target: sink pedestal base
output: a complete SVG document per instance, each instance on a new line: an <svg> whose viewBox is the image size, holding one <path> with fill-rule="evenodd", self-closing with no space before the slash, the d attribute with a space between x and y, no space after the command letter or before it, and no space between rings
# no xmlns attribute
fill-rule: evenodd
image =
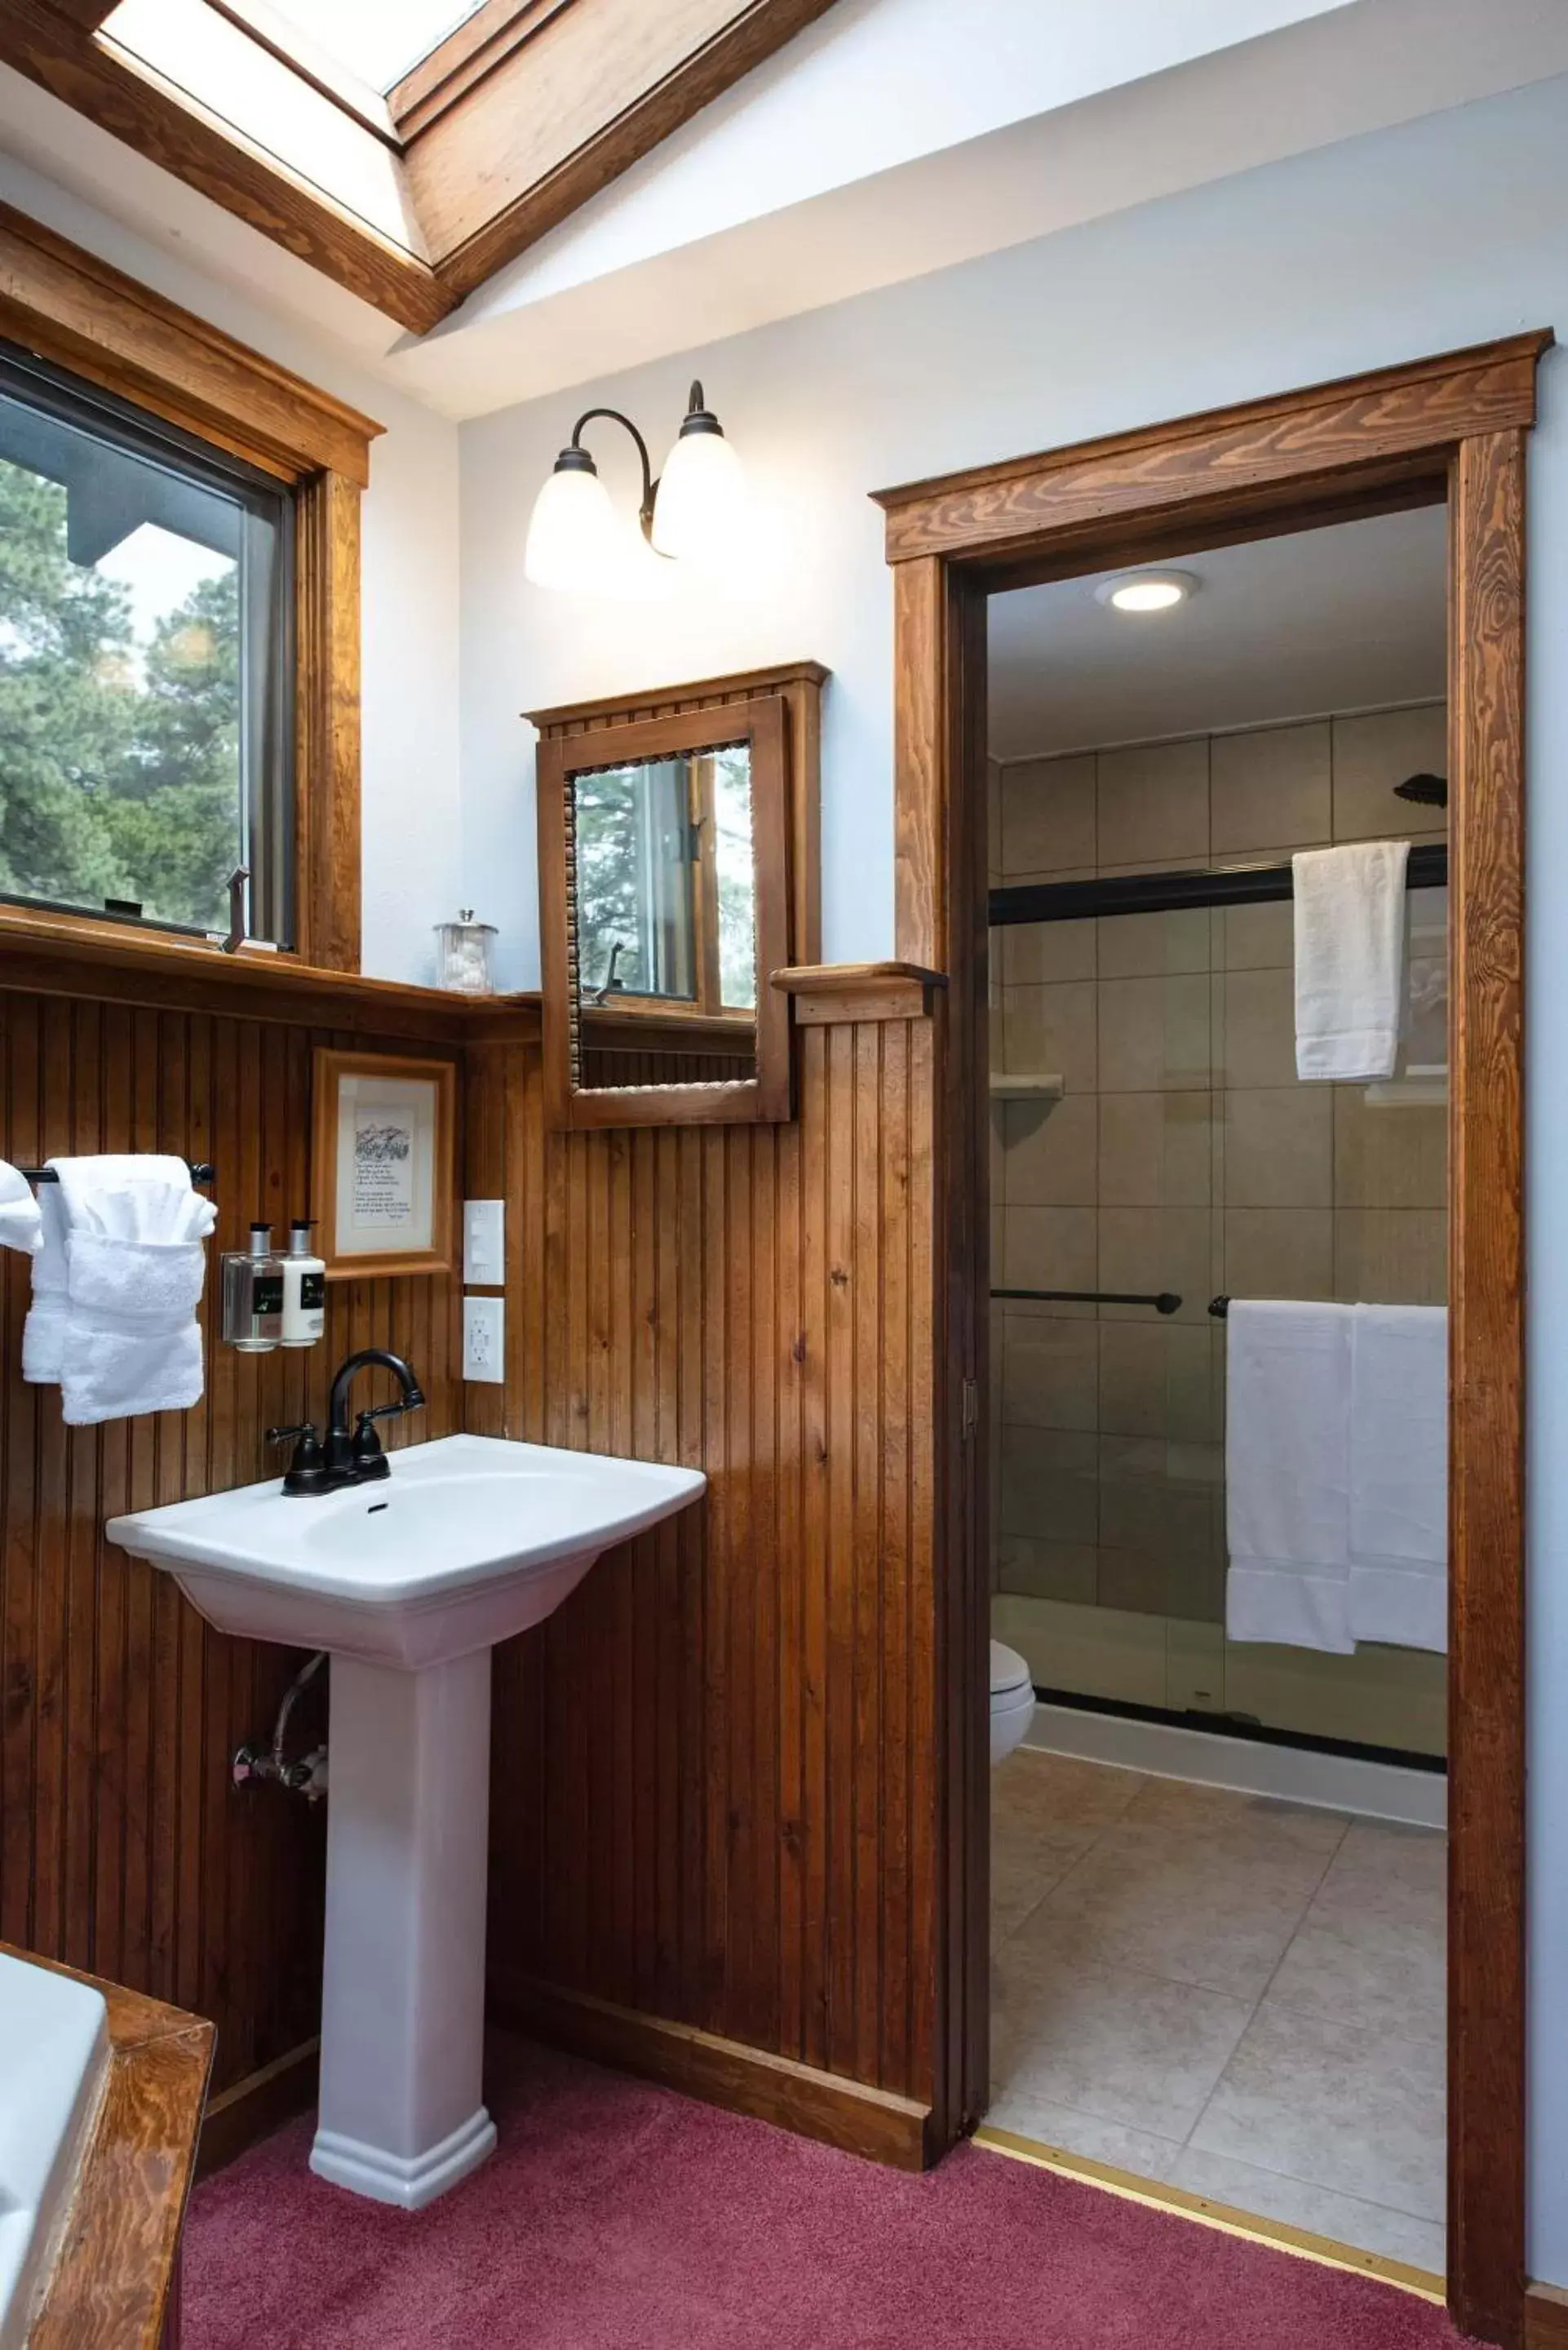
<svg viewBox="0 0 1568 2350"><path fill-rule="evenodd" d="M411 1672L334 1655L331 1660L327 1870L319 2116L310 2168L349 2190L413 2210L433 2200L487 2158L496 2130L482 2102L491 1676L487 1649Z"/></svg>

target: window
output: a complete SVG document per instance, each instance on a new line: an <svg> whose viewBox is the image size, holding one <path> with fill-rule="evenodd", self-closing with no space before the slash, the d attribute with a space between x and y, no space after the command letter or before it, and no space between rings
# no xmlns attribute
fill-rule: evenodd
<svg viewBox="0 0 1568 2350"><path fill-rule="evenodd" d="M601 1003L635 997L681 1005L708 1015L754 1011L756 1001L753 836L750 745L745 743L577 772L572 777L578 951L583 987Z"/></svg>
<svg viewBox="0 0 1568 2350"><path fill-rule="evenodd" d="M0 897L182 929L227 930L230 873L248 867L250 933L292 943L293 505L286 488L164 422L10 347L0 347Z"/></svg>

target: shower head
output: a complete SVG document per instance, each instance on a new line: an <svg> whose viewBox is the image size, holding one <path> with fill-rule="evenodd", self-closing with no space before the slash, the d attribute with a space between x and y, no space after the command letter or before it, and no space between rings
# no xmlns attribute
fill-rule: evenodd
<svg viewBox="0 0 1568 2350"><path fill-rule="evenodd" d="M1428 773L1417 773L1393 787L1395 795L1417 805L1447 808L1449 796L1447 779Z"/></svg>

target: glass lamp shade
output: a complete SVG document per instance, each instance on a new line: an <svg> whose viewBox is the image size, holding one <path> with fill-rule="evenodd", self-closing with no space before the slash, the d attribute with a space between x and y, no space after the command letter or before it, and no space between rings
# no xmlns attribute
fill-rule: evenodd
<svg viewBox="0 0 1568 2350"><path fill-rule="evenodd" d="M659 554L701 565L721 562L737 548L743 530L746 504L744 471L730 442L715 428L682 431L670 452L659 485L652 524L652 543Z"/></svg>
<svg viewBox="0 0 1568 2350"><path fill-rule="evenodd" d="M549 588L580 592L603 592L624 565L621 533L608 493L595 471L586 466L554 470L542 485L532 513L524 556L524 574L534 584Z"/></svg>

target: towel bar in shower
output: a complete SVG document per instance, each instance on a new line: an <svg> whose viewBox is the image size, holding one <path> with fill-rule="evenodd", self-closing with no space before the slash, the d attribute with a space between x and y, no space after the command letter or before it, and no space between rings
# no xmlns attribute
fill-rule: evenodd
<svg viewBox="0 0 1568 2350"><path fill-rule="evenodd" d="M1141 1294L1073 1292L1040 1289L1006 1287L991 1289L990 1295L992 1299L1051 1302L1068 1302L1133 1306L1153 1306L1160 1315L1172 1315L1179 1310L1183 1299L1174 1293Z"/></svg>

